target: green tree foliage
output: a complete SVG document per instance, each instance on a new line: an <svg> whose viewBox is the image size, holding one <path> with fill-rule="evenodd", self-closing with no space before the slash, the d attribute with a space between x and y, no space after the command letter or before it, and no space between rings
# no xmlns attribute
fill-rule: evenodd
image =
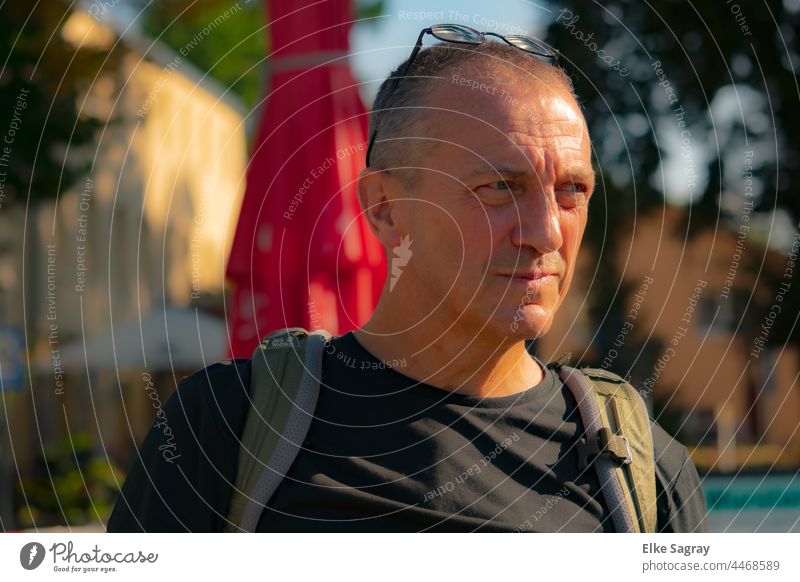
<svg viewBox="0 0 800 582"><path fill-rule="evenodd" d="M684 196L685 235L706 227L736 230L745 202L745 152L752 151L754 214L769 219L776 215L788 216L796 227L800 218L800 92L796 75L800 64L798 41L800 6L798 1L726 0L699 3L682 0L665 0L658 2L583 2L567 0L552 5L554 21L547 30L547 39L563 53L562 62L572 76L590 126L600 179L590 216L586 242L602 256L605 274L593 289L596 321L613 320L625 298L618 273L609 273L616 242L614 235L636 214L674 200L676 191ZM772 339L782 342L789 337L788 330Z"/></svg>
<svg viewBox="0 0 800 582"><path fill-rule="evenodd" d="M370 23L375 23L377 18L385 13L386 5L385 0L374 0L370 1L364 0L356 1L356 19L360 21L364 20Z"/></svg>
<svg viewBox="0 0 800 582"><path fill-rule="evenodd" d="M270 41L269 17L265 12L264 0L161 0L146 4L143 19L143 28L148 35L164 42L177 52L184 48L189 61L228 87L243 100L247 107L251 108L259 104L262 99ZM385 11L385 0L364 0L355 3L355 17L359 20L373 21ZM211 34L203 34L203 29L216 22ZM230 13L229 17L223 18L226 11Z"/></svg>
<svg viewBox="0 0 800 582"><path fill-rule="evenodd" d="M148 35L165 43L200 69L208 73L239 96L248 107L253 107L262 99L269 30L266 25L263 2L254 0L161 0L148 3L144 11L142 25Z"/></svg>
<svg viewBox="0 0 800 582"><path fill-rule="evenodd" d="M2 206L26 201L30 191L30 201L55 197L85 173L90 159L83 165L73 163L65 155L68 150L93 143L100 121L77 112L85 90L103 69L111 70L116 62L116 56L104 51L89 49L76 49L60 32L72 13L67 3L54 0L34 3L6 2L0 5L0 88L0 154L5 154L2 167Z"/></svg>
<svg viewBox="0 0 800 582"><path fill-rule="evenodd" d="M19 509L18 519L22 527L43 527L59 525L75 526L95 522L105 522L110 514L119 491L119 484L124 481L124 473L105 455L97 455L93 448L92 436L84 433L75 433L54 444L46 446L36 460L34 474L22 480L18 497L27 501Z"/></svg>

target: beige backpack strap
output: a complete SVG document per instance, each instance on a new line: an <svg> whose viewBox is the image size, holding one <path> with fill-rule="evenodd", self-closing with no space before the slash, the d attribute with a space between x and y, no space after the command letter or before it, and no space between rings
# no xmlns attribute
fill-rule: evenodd
<svg viewBox="0 0 800 582"><path fill-rule="evenodd" d="M269 334L255 350L252 361L251 376L251 403L241 438L236 483L231 499L227 529L231 531L255 531L261 513L294 461L308 431L316 405L321 378L323 347L332 335L323 329L310 333L302 328L285 328Z"/></svg>
<svg viewBox="0 0 800 582"><path fill-rule="evenodd" d="M576 399L586 432L586 441L579 449L580 463L585 467L590 461L596 467L602 490L618 532L656 532L657 517L654 452L649 418L644 401L639 393L621 377L602 369L584 368L580 370L566 366L560 366L557 371Z"/></svg>

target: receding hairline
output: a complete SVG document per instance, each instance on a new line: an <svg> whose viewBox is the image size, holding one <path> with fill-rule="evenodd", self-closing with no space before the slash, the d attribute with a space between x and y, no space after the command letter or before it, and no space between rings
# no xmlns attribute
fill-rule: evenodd
<svg viewBox="0 0 800 582"><path fill-rule="evenodd" d="M425 93L410 111L410 115L424 113L425 109L433 103L434 99L458 83L454 80L459 76L469 82L495 90L491 96L501 101L505 99L516 100L520 95L543 94L567 98L579 113L581 109L571 85L565 84L556 70L549 64L539 61L531 66L537 69L536 73L526 68L501 60L488 67L476 67L473 63L474 58L461 63L446 76L430 81L431 90ZM465 86L464 94L468 95L475 91L475 96L481 96L481 91ZM497 93L496 89L501 89L501 94ZM438 83L434 81L447 81L444 83Z"/></svg>
<svg viewBox="0 0 800 582"><path fill-rule="evenodd" d="M569 95L580 111L570 78L563 69L501 42L488 41L481 45L458 45L444 43L422 49L405 78L389 93L389 80L384 81L375 100L370 126L370 136L379 127L377 143L383 140L371 154L372 160L379 159L379 165L394 166L401 158L407 165L423 156L430 145L421 140L417 142L413 137L426 134L421 124L426 118L425 107L444 85L436 83L459 74L470 77L479 82L491 82L511 92L532 81L539 87ZM404 61L388 78L398 75L404 65Z"/></svg>

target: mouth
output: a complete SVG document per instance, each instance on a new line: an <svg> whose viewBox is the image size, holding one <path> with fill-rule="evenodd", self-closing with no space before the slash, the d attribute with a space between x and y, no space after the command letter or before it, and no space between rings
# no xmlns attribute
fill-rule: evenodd
<svg viewBox="0 0 800 582"><path fill-rule="evenodd" d="M534 280L539 279L543 279L547 277L555 277L558 273L550 273L543 271L537 271L534 273L512 273L505 276L508 277L512 277L520 279L530 279Z"/></svg>
<svg viewBox="0 0 800 582"><path fill-rule="evenodd" d="M538 272L500 274L501 277L510 279L511 284L520 286L525 288L525 294L536 293L536 294L552 284L557 284L560 277L559 273L542 271Z"/></svg>
<svg viewBox="0 0 800 582"><path fill-rule="evenodd" d="M521 273L500 274L501 276L526 281L544 281L550 279L555 279L560 276L557 272L535 271L537 272Z"/></svg>

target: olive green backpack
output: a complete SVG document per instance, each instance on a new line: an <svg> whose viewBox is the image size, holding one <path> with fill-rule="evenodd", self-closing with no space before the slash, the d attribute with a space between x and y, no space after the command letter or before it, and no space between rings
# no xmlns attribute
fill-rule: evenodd
<svg viewBox="0 0 800 582"><path fill-rule="evenodd" d="M302 328L287 328L273 332L260 342L253 355L251 375L251 404L241 439L237 477L228 515L227 531L255 531L260 515L295 459L309 429L318 398L322 368L323 348L332 336L324 330L309 332ZM654 457L650 423L643 400L637 391L620 377L605 370L568 367L563 357L548 366L554 369L576 399L585 432L578 446L579 465L582 470L592 464L596 469L604 498L617 532L653 532L656 528L656 502Z"/></svg>

